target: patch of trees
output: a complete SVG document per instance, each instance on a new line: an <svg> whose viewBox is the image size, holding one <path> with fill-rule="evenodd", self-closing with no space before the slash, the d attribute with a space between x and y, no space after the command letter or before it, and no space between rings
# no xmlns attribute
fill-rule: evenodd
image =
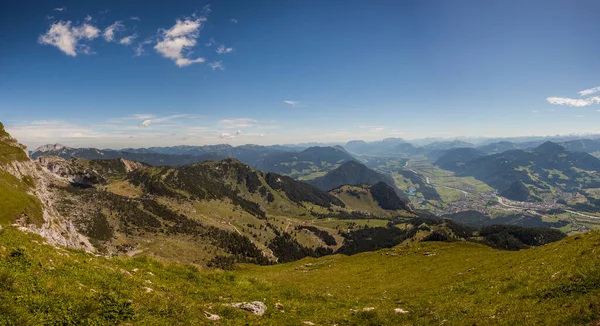
<svg viewBox="0 0 600 326"><path fill-rule="evenodd" d="M288 233L284 232L282 235L278 235L268 243L268 248L272 250L275 256L279 257L279 262L283 263L295 261L307 257L318 257L333 254L333 250L329 248L319 247L315 249L309 248L302 245Z"/></svg>
<svg viewBox="0 0 600 326"><path fill-rule="evenodd" d="M325 244L329 246L333 246L337 245L337 242L335 238L331 234L324 230L318 229L318 228L314 226L310 226L300 225L295 228L296 230L300 230L305 229L311 232L316 236L322 240Z"/></svg>
<svg viewBox="0 0 600 326"><path fill-rule="evenodd" d="M337 219L372 219L377 217L370 214L357 211L353 211L349 212L345 211L332 211L328 213L324 213L312 212L312 215L320 219L332 218Z"/></svg>
<svg viewBox="0 0 600 326"><path fill-rule="evenodd" d="M373 251L385 248L390 248L399 244L416 234L416 229L406 230L402 230L396 227L376 227L372 228L364 228L342 233L345 239L343 245L338 249L337 253L349 255L367 251Z"/></svg>
<svg viewBox="0 0 600 326"><path fill-rule="evenodd" d="M374 199L378 203L380 207L386 210L396 210L407 209L407 204L402 200L398 196L393 188L383 182L379 182L371 186L370 191L371 194Z"/></svg>
<svg viewBox="0 0 600 326"><path fill-rule="evenodd" d="M524 249L530 246L538 246L543 245L563 239L566 235L559 230L544 228L527 228L509 225L492 225L481 229L479 235L484 238L484 242L490 246L495 248L507 250L515 250Z"/></svg>
<svg viewBox="0 0 600 326"><path fill-rule="evenodd" d="M283 191L290 200L296 203L301 204L303 201L324 207L331 207L333 204L341 207L345 207L344 203L336 197L330 194L303 182L297 181L289 177L273 173L267 173L265 179L269 186L274 189Z"/></svg>

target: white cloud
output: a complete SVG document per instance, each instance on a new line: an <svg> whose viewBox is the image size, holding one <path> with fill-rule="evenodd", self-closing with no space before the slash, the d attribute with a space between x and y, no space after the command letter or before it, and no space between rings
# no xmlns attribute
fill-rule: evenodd
<svg viewBox="0 0 600 326"><path fill-rule="evenodd" d="M582 107L589 106L591 105L600 103L600 97L596 96L596 97L587 98L583 99L577 99L557 97L548 97L546 100L551 104L568 106L577 107Z"/></svg>
<svg viewBox="0 0 600 326"><path fill-rule="evenodd" d="M223 45L220 45L216 51L219 54L224 54L231 53L233 50L233 48L228 48Z"/></svg>
<svg viewBox="0 0 600 326"><path fill-rule="evenodd" d="M138 43L136 47L134 48L135 56L140 56L144 54L145 52L144 45L151 44L153 41L151 39L147 39L142 42Z"/></svg>
<svg viewBox="0 0 600 326"><path fill-rule="evenodd" d="M210 38L208 43L205 44L205 46L209 47L216 43L214 39L215 38Z"/></svg>
<svg viewBox="0 0 600 326"><path fill-rule="evenodd" d="M225 133L221 133L219 137L222 139L232 139L238 137L242 134L242 131L238 129L236 133L235 134Z"/></svg>
<svg viewBox="0 0 600 326"><path fill-rule="evenodd" d="M200 57L195 59L187 58L184 52L186 52L196 45L196 40L203 25L207 18L201 17L197 18L193 17L189 17L183 20L177 20L176 24L167 30L161 29L159 31L161 38L154 47L157 52L166 58L172 59L179 67L190 65L194 63L200 63L205 61L205 59Z"/></svg>
<svg viewBox="0 0 600 326"><path fill-rule="evenodd" d="M93 16L87 15L84 19L85 22L91 22L93 18L91 17Z"/></svg>
<svg viewBox="0 0 600 326"><path fill-rule="evenodd" d="M146 119L148 120L144 120L139 126L139 127L144 128L148 127L152 124L152 120L150 119Z"/></svg>
<svg viewBox="0 0 600 326"><path fill-rule="evenodd" d="M220 121L221 125L222 125L226 128L232 128L249 127L254 125L258 121L254 119L244 118L240 118L236 119L225 119Z"/></svg>
<svg viewBox="0 0 600 326"><path fill-rule="evenodd" d="M301 103L299 101L285 100L282 102L289 105L295 106Z"/></svg>
<svg viewBox="0 0 600 326"><path fill-rule="evenodd" d="M54 16L46 15L45 18L47 20L51 20L55 18Z"/></svg>
<svg viewBox="0 0 600 326"><path fill-rule="evenodd" d="M131 16L130 19L133 20L137 21L141 21L141 19L139 17L135 16Z"/></svg>
<svg viewBox="0 0 600 326"><path fill-rule="evenodd" d="M78 26L72 26L71 21L64 22L60 21L52 24L47 32L39 37L38 41L40 44L51 45L56 47L67 55L75 57L79 53L88 54L92 53L90 47L84 44L78 44L82 40L92 40L98 37L100 33L100 30L94 26L86 23Z"/></svg>
<svg viewBox="0 0 600 326"><path fill-rule="evenodd" d="M65 11L66 11L67 8L65 7L61 7L59 8L54 8L55 11L62 11L60 12Z"/></svg>
<svg viewBox="0 0 600 326"><path fill-rule="evenodd" d="M231 18L229 21L232 23L237 24L238 22L238 20L234 18Z"/></svg>
<svg viewBox="0 0 600 326"><path fill-rule="evenodd" d="M585 96L590 95L595 93L600 92L600 85L599 87L595 87L588 89L580 91L579 93L581 96Z"/></svg>
<svg viewBox="0 0 600 326"><path fill-rule="evenodd" d="M123 30L124 28L123 24L119 21L116 21L116 22L109 26L105 29L103 35L104 39L108 42L110 42L114 41L115 37L115 32Z"/></svg>
<svg viewBox="0 0 600 326"><path fill-rule="evenodd" d="M129 45L136 39L138 35L135 33L131 35L123 38L119 41L120 44L128 46Z"/></svg>
<svg viewBox="0 0 600 326"><path fill-rule="evenodd" d="M144 118L149 117L149 118L144 120L139 126L139 127L144 128L149 127L151 124L156 123L166 122L167 121L182 118L192 118L188 115L184 114L176 114L178 115L173 115L167 116L160 118L154 118L150 116L152 115L146 116L144 116Z"/></svg>
<svg viewBox="0 0 600 326"><path fill-rule="evenodd" d="M109 12L109 11L110 10L106 9L98 12L100 13L98 14L103 15Z"/></svg>
<svg viewBox="0 0 600 326"><path fill-rule="evenodd" d="M217 69L224 70L224 66L222 65L222 61L216 61L214 62L208 63L208 66L212 68L212 70L213 70Z"/></svg>

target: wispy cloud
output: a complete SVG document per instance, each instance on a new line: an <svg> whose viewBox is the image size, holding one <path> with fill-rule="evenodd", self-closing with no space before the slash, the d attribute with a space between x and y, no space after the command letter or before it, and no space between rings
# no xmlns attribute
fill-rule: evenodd
<svg viewBox="0 0 600 326"><path fill-rule="evenodd" d="M209 42L205 43L205 46L209 47L215 44L216 43L214 39L215 38L211 38L210 37Z"/></svg>
<svg viewBox="0 0 600 326"><path fill-rule="evenodd" d="M60 7L58 8L54 8L55 11L61 11L59 12L66 11L67 8L65 7Z"/></svg>
<svg viewBox="0 0 600 326"><path fill-rule="evenodd" d="M226 45L221 45L217 48L216 52L219 54L224 54L231 53L233 50L233 48L229 47L229 48L224 46Z"/></svg>
<svg viewBox="0 0 600 326"><path fill-rule="evenodd" d="M576 99L563 97L548 97L546 100L551 104L567 106L576 107L582 107L589 106L595 104L600 104L600 97L595 96L593 97L589 97L580 99ZM588 89L577 92L582 96L587 96L595 93L600 92L600 87L596 87Z"/></svg>
<svg viewBox="0 0 600 326"><path fill-rule="evenodd" d="M236 133L235 134L225 133L221 133L219 137L223 139L232 139L237 137L241 135L242 133L242 131L238 129Z"/></svg>
<svg viewBox="0 0 600 326"><path fill-rule="evenodd" d="M381 126L361 126L358 128L364 129L368 129L369 132L374 133L383 132L381 131L385 130L385 127Z"/></svg>
<svg viewBox="0 0 600 326"><path fill-rule="evenodd" d="M579 94L582 96L587 96L595 93L600 92L600 85L599 87L595 87L588 89L580 91Z"/></svg>
<svg viewBox="0 0 600 326"><path fill-rule="evenodd" d="M50 15L46 15L45 18L47 20L52 20L56 17Z"/></svg>
<svg viewBox="0 0 600 326"><path fill-rule="evenodd" d="M548 97L547 100L550 104L561 105L565 106L580 107L590 106L591 105L600 103L600 97L596 96L596 97L587 98L583 99L578 99L558 97Z"/></svg>
<svg viewBox="0 0 600 326"><path fill-rule="evenodd" d="M72 26L71 21L64 22L60 21L52 24L47 32L39 37L38 42L45 45L51 45L56 47L67 55L75 57L79 53L88 54L92 53L90 47L83 44L79 44L80 41L85 40L92 40L98 37L101 31L96 27L90 24L85 23L77 26Z"/></svg>
<svg viewBox="0 0 600 326"><path fill-rule="evenodd" d="M234 18L231 18L229 21L234 24L237 24L238 22L238 20Z"/></svg>
<svg viewBox="0 0 600 326"><path fill-rule="evenodd" d="M283 103L294 106L299 105L300 103L299 101L285 100L284 99Z"/></svg>
<svg viewBox="0 0 600 326"><path fill-rule="evenodd" d="M154 48L160 54L164 57L173 60L177 66L181 67L190 65L194 63L200 63L205 61L205 59L200 57L193 59L186 57L186 52L197 44L196 39L199 37L200 31L206 19L205 17L189 17L182 20L177 20L175 25L168 30L160 29L159 31L160 39Z"/></svg>
<svg viewBox="0 0 600 326"><path fill-rule="evenodd" d="M152 43L154 41L151 39L147 39L137 44L134 49L135 55L133 56L142 56L145 52L144 46Z"/></svg>
<svg viewBox="0 0 600 326"><path fill-rule="evenodd" d="M131 16L130 19L133 20L137 21L141 21L141 19L137 16Z"/></svg>
<svg viewBox="0 0 600 326"><path fill-rule="evenodd" d="M136 39L138 35L135 33L133 34L123 38L119 41L120 44L128 46L129 45Z"/></svg>
<svg viewBox="0 0 600 326"><path fill-rule="evenodd" d="M148 127L152 124L164 122L176 119L189 117L189 115L183 114L178 114L176 115L172 115L159 118L150 118L143 120L139 126L139 127L144 128Z"/></svg>
<svg viewBox="0 0 600 326"><path fill-rule="evenodd" d="M115 33L124 29L124 26L121 21L116 21L105 29L103 33L103 36L106 42L111 42L115 40Z"/></svg>
<svg viewBox="0 0 600 326"><path fill-rule="evenodd" d="M224 70L224 66L222 65L222 61L217 61L209 63L208 62L208 66L212 68L212 70L217 70L215 69Z"/></svg>
<svg viewBox="0 0 600 326"><path fill-rule="evenodd" d="M109 9L104 9L106 10L102 10L98 12L100 15L103 15L109 12Z"/></svg>
<svg viewBox="0 0 600 326"><path fill-rule="evenodd" d="M244 118L238 118L236 119L225 119L220 121L221 125L225 128L236 128L249 127L254 125L258 121L254 119Z"/></svg>
<svg viewBox="0 0 600 326"><path fill-rule="evenodd" d="M91 15L86 15L85 19L84 17L84 22L91 22L93 19Z"/></svg>

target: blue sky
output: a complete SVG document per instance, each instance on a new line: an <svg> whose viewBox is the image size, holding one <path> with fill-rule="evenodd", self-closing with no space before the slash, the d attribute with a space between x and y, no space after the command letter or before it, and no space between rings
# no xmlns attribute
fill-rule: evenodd
<svg viewBox="0 0 600 326"><path fill-rule="evenodd" d="M0 14L2 50L0 54L0 119L11 133L29 147L56 142L74 146L139 147L187 144L333 142L355 139L375 140L391 137L413 138L434 137L544 135L599 132L600 102L599 57L600 1L311 1L256 1L22 1L8 5Z"/></svg>

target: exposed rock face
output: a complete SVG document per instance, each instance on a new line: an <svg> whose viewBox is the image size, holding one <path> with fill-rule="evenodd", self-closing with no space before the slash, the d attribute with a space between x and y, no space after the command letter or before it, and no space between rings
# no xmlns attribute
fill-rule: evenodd
<svg viewBox="0 0 600 326"><path fill-rule="evenodd" d="M34 225L20 225L31 232L37 233L46 238L49 243L90 251L96 251L88 239L77 231L71 220L63 216L54 208L55 196L52 192L49 187L52 182L65 182L61 180L56 180L57 177L42 168L37 162L32 161L16 162L16 161L3 168L8 172L21 179L27 176L35 180L35 187L31 189L31 194L35 196L41 201L43 213L44 222L42 226L38 227Z"/></svg>
<svg viewBox="0 0 600 326"><path fill-rule="evenodd" d="M41 203L42 210L43 224L40 226L33 224L29 224L23 219L17 219L16 224L24 231L35 232L46 238L49 243L81 249L88 251L94 251L94 248L86 237L77 232L76 228L70 220L62 216L55 208L53 204L56 201L50 187L53 182L65 182L62 180L56 180L56 177L43 168L38 162L32 161L28 157L25 146L21 145L4 130L4 126L0 123L0 146L6 155L0 158L0 170L3 170L11 174L20 180L32 180L32 184L27 192L31 195L37 197Z"/></svg>
<svg viewBox="0 0 600 326"><path fill-rule="evenodd" d="M256 315L260 316L264 315L265 312L267 308L266 304L262 302L258 301L254 301L252 302L248 302L234 303L227 305L229 306L249 311Z"/></svg>

